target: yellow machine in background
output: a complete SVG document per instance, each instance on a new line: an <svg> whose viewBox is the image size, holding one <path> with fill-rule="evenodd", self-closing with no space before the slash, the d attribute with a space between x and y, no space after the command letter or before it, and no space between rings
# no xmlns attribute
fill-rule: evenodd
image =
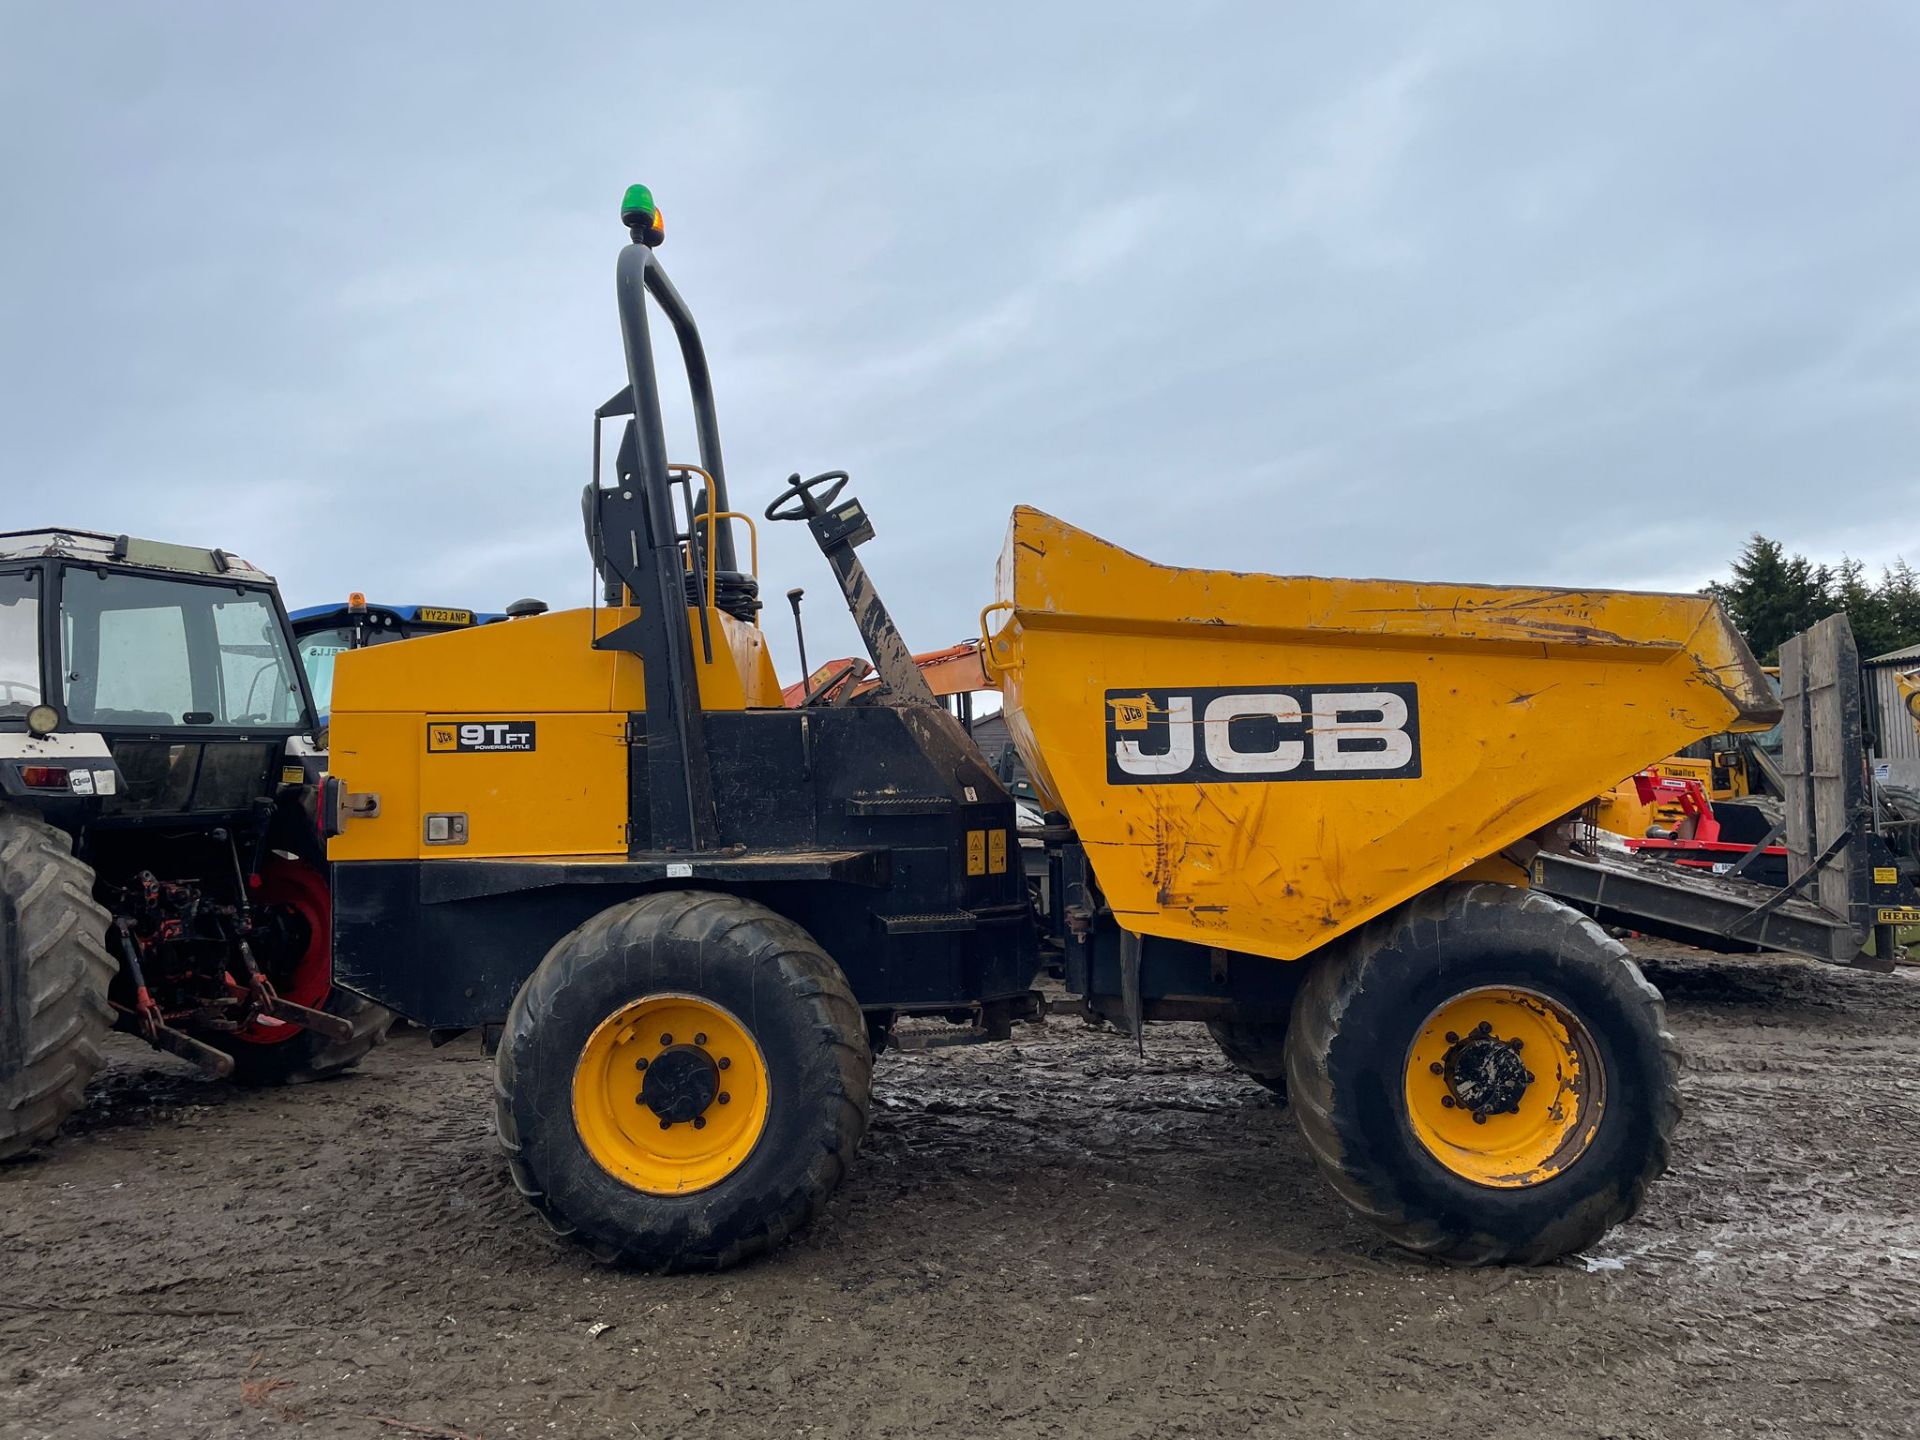
<svg viewBox="0 0 1920 1440"><path fill-rule="evenodd" d="M1688 807L1734 805L1750 806L1752 811L1724 817L1733 828L1729 837L1749 842L1758 840L1781 813L1781 780L1776 756L1781 741L1777 727L1763 732L1741 731L1709 735L1621 780L1594 800L1593 821L1598 827L1628 839L1688 833L1693 822ZM1768 687L1778 695L1778 667L1761 667ZM1685 791L1692 792L1687 799L1677 798Z"/></svg>
<svg viewBox="0 0 1920 1440"><path fill-rule="evenodd" d="M1682 834L1690 823L1686 803L1674 797L1676 784L1646 786L1636 783L1641 777L1654 782L1674 782L1695 792L1699 802L1714 805L1746 804L1756 808L1755 822L1762 833L1767 826L1759 820L1776 818L1780 803L1776 781L1766 778L1767 755L1743 735L1725 734L1689 746L1683 751L1648 766L1602 793L1594 803L1594 824L1621 836L1638 839L1656 833Z"/></svg>

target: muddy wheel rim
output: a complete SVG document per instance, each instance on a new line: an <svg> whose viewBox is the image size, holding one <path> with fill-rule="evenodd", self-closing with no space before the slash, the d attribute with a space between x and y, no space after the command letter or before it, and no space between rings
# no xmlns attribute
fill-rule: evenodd
<svg viewBox="0 0 1920 1440"><path fill-rule="evenodd" d="M1578 1016L1551 997L1525 988L1497 986L1464 991L1435 1008L1419 1029L1406 1055L1404 1090L1409 1126L1425 1151L1448 1171L1476 1184L1497 1188L1521 1188L1546 1182L1570 1167L1593 1142L1605 1103L1604 1074L1592 1036Z"/></svg>
<svg viewBox="0 0 1920 1440"><path fill-rule="evenodd" d="M751 1035L732 1013L702 997L664 992L631 1002L603 1020L590 1035L577 1064L573 1084L573 1115L577 1133L588 1153L608 1174L645 1193L667 1195L692 1193L720 1183L744 1164L765 1129L771 1096L765 1059Z"/></svg>

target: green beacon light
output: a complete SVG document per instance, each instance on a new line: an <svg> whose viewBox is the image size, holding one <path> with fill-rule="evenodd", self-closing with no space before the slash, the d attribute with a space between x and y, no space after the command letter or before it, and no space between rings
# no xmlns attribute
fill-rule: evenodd
<svg viewBox="0 0 1920 1440"><path fill-rule="evenodd" d="M664 221L650 191L645 185L636 184L627 187L621 208L621 220L629 229L635 242L652 247L658 246L664 240Z"/></svg>

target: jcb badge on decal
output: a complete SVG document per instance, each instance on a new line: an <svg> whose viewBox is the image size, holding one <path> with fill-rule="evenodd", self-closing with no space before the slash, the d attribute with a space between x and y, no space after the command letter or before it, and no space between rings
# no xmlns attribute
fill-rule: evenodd
<svg viewBox="0 0 1920 1440"><path fill-rule="evenodd" d="M428 722L427 751L434 753L454 753L532 752L535 748L535 721L503 721L463 722Z"/></svg>
<svg viewBox="0 0 1920 1440"><path fill-rule="evenodd" d="M1190 688L1183 690L1116 689L1105 692L1109 784L1198 783L1417 778L1421 775L1417 686L1394 682L1365 685Z"/></svg>

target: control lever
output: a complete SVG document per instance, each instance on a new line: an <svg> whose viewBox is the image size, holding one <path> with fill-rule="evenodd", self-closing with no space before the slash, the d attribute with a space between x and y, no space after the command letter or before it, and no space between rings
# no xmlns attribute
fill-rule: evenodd
<svg viewBox="0 0 1920 1440"><path fill-rule="evenodd" d="M804 678L811 675L808 665L801 616L801 604L805 591L800 587L794 587L785 592L793 613L800 666Z"/></svg>

